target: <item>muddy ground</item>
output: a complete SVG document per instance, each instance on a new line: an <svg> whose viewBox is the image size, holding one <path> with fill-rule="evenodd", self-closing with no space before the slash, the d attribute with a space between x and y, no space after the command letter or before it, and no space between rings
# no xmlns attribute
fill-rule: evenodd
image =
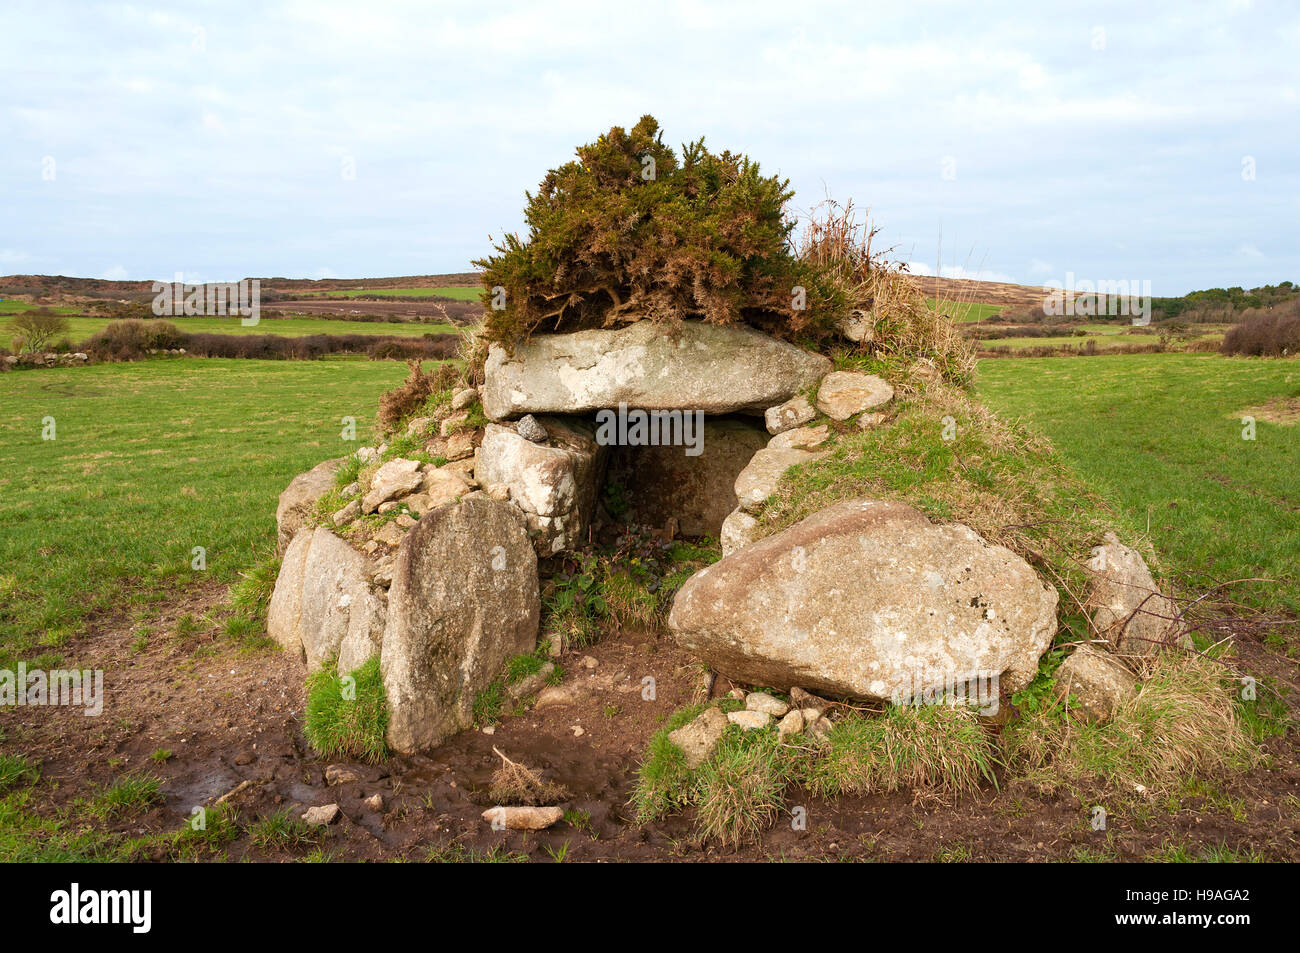
<svg viewBox="0 0 1300 953"><path fill-rule="evenodd" d="M162 779L163 803L110 827L130 836L179 829L192 811L250 782L231 799L244 823L288 807L297 815L307 806L337 802L343 815L319 843L332 860L440 860L480 858L492 850L540 861L767 861L771 860L990 861L1058 861L1092 857L1140 861L1174 849L1220 847L1279 861L1300 861L1300 773L1294 731L1269 741L1270 764L1221 785L1217 802L1107 799L1108 830L1092 831L1090 805L1066 796L1044 797L1011 780L952 804L918 801L905 794L822 801L791 790L786 805L806 808L807 829L795 830L787 813L755 844L736 851L693 842L691 812L643 827L630 822L627 805L639 756L664 717L706 691L707 675L669 639L622 632L562 660L566 686L576 686L575 703L506 717L491 734L470 729L425 757L395 758L381 766L347 762L361 780L331 787L324 776L328 762L311 754L302 735L305 666L274 650L240 648L217 631L176 636L177 621L221 612L225 587L211 586L181 595L149 624L158 635L143 648L126 616L100 618L81 642L67 647L67 660L105 669L106 708L99 718L66 709L11 708L0 714L1 750L39 759L42 773L35 801L41 814L69 807L129 772L145 771ZM489 804L484 791L498 762L492 746L569 788L571 818L542 833L494 832L480 815ZM1247 669L1295 683L1296 663L1256 644L1242 646ZM310 846L277 853L257 850L244 833L212 859L298 860ZM383 811L368 809L362 800L378 792L384 799ZM645 676L655 679L655 698L642 698ZM169 748L173 756L159 764L150 755ZM722 694L731 686L718 678L712 692Z"/></svg>

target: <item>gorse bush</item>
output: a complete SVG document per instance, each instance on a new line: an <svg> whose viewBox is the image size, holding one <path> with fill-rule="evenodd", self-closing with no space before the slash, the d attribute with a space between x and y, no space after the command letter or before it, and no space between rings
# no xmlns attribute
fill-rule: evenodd
<svg viewBox="0 0 1300 953"><path fill-rule="evenodd" d="M789 239L795 223L785 212L792 195L787 180L761 175L759 165L741 154L709 152L703 139L683 146L680 158L664 143L655 118L646 115L630 131L617 127L576 151L579 158L549 172L526 203L527 241L511 233L495 246L497 254L474 263L483 270L486 339L510 344L538 330L552 332L611 326L640 319L671 323L692 317L722 326L745 322L791 340L827 334L847 304L828 281L794 257ZM504 308L493 308L495 287L505 288ZM804 301L796 300L796 287L804 288Z"/></svg>

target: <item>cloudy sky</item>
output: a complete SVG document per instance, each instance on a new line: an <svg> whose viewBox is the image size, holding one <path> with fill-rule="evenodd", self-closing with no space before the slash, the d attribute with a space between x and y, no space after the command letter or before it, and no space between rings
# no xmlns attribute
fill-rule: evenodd
<svg viewBox="0 0 1300 953"><path fill-rule="evenodd" d="M1300 281L1300 12L1294 4L1222 0L1218 2L1043 4L754 2L393 2L105 3L5 0L0 13L0 272L224 281L245 276L364 277L462 271L503 232L520 228L524 191L602 131L652 112L673 145L705 135L713 148L743 151L791 181L804 211L827 194L871 208L896 256L918 268L1037 284L1051 280L1150 280L1157 296L1206 287Z"/></svg>

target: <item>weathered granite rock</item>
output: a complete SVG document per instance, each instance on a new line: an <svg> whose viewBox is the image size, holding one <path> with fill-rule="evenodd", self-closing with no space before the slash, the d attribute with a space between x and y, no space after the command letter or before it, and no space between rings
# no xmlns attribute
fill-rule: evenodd
<svg viewBox="0 0 1300 953"><path fill-rule="evenodd" d="M731 512L723 522L720 533L721 550L724 557L759 539L764 535L761 529L757 518L741 509L737 508Z"/></svg>
<svg viewBox="0 0 1300 953"><path fill-rule="evenodd" d="M713 754L728 724L727 716L717 706L710 706L690 722L669 734L668 739L683 752L687 766L692 769L699 767Z"/></svg>
<svg viewBox="0 0 1300 953"><path fill-rule="evenodd" d="M529 541L524 518L515 506L479 497L432 509L407 535L398 551L388 597L389 611L380 663L389 707L388 743L397 752L409 753L430 747L472 724L474 697L499 675L509 658L535 649L540 608L536 555Z"/></svg>
<svg viewBox="0 0 1300 953"><path fill-rule="evenodd" d="M310 671L315 671L336 658L341 675L353 671L379 650L386 622L386 601L382 588L373 584L374 568L370 561L325 527L299 531L285 554L268 609L267 634L287 651L303 653Z"/></svg>
<svg viewBox="0 0 1300 953"><path fill-rule="evenodd" d="M374 513L382 503L413 492L419 488L424 481L424 477L420 471L421 465L418 460L395 458L384 463L376 470L371 479L370 487L362 498L362 510L366 513Z"/></svg>
<svg viewBox="0 0 1300 953"><path fill-rule="evenodd" d="M1157 654L1164 643L1171 640L1178 612L1176 606L1160 592L1142 556L1135 550L1122 544L1114 533L1106 533L1103 544L1093 549L1089 568L1092 574L1092 582L1086 602L1093 610L1091 619L1094 636L1107 641L1113 650L1122 654L1147 656Z"/></svg>
<svg viewBox="0 0 1300 953"><path fill-rule="evenodd" d="M767 409L764 415L766 427L769 433L775 435L780 434L807 423L816 417L817 412L806 396L800 394L781 404Z"/></svg>
<svg viewBox="0 0 1300 953"><path fill-rule="evenodd" d="M753 511L775 493L781 478L787 470L798 464L811 462L825 456L825 452L813 452L797 449L772 449L764 448L756 453L737 477L734 487L739 506L746 511Z"/></svg>
<svg viewBox="0 0 1300 953"><path fill-rule="evenodd" d="M1056 630L1057 591L1045 585L1023 559L959 524L933 525L918 511L902 503L861 500L838 504L742 549L697 573L678 591L668 622L681 646L732 680L786 690L798 685L833 695L875 700L895 700L947 681L1001 676L1001 688L1014 691L1028 683Z"/></svg>
<svg viewBox="0 0 1300 953"><path fill-rule="evenodd" d="M662 325L645 319L616 330L593 330L564 334L537 334L509 354L499 345L490 346L482 395L485 414L495 420L530 413L583 413L625 404L632 408L699 410L709 414L765 410L814 385L833 368L829 360L746 327L725 327L694 321L682 322L671 336Z"/></svg>
<svg viewBox="0 0 1300 953"><path fill-rule="evenodd" d="M1057 685L1071 697L1074 709L1081 711L1089 720L1100 722L1109 720L1119 706L1137 693L1136 677L1112 655L1083 643L1058 668L1056 674Z"/></svg>
<svg viewBox="0 0 1300 953"><path fill-rule="evenodd" d="M333 487L336 474L343 462L343 457L322 462L310 470L295 477L279 497L276 513L278 544L281 553L285 550L298 530L309 523L317 501Z"/></svg>
<svg viewBox="0 0 1300 953"><path fill-rule="evenodd" d="M798 449L811 450L820 447L826 443L830 435L828 426L824 424L814 427L802 427L784 432L773 437L768 441L767 448L772 450L789 449Z"/></svg>
<svg viewBox="0 0 1300 953"><path fill-rule="evenodd" d="M475 471L478 479L492 496L491 486L500 485L507 487L510 501L526 514L528 528L539 555L546 556L577 545L583 538L591 518L605 465L606 449L595 442L590 425L580 420L546 417L541 420L550 437L550 445L537 444L521 436L509 427L493 424L487 426Z"/></svg>
<svg viewBox="0 0 1300 953"><path fill-rule="evenodd" d="M817 393L817 408L823 413L835 420L846 420L858 413L886 404L894 397L893 387L876 375L842 371L828 374L822 381Z"/></svg>

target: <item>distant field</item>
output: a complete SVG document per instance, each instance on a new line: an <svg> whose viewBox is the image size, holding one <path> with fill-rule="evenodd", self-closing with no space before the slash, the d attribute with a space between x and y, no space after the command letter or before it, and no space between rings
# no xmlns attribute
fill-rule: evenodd
<svg viewBox="0 0 1300 953"><path fill-rule="evenodd" d="M292 337L319 334L359 334L409 336L418 337L425 334L455 333L457 329L451 324L422 324L387 322L369 322L308 318L263 319L256 325L244 326L238 318L202 317L165 318L183 331L194 333L217 333L233 335L268 334ZM106 318L71 317L69 338L75 343L82 342L107 324Z"/></svg>
<svg viewBox="0 0 1300 953"><path fill-rule="evenodd" d="M44 307L48 307L57 314L74 315L80 313L81 309L75 306L44 306L14 299L6 299L0 302L0 322L6 321L9 316Z"/></svg>
<svg viewBox="0 0 1300 953"><path fill-rule="evenodd" d="M1014 350L1042 346L1084 346L1090 341L1094 341L1099 349L1129 345L1153 344L1159 340L1158 335L1150 333L1134 333L1128 330L1130 325L1079 325L1087 334L1061 337L1016 337L980 340L980 346L985 348L1002 347ZM1206 325L1187 340L1223 340L1224 327Z"/></svg>
<svg viewBox="0 0 1300 953"><path fill-rule="evenodd" d="M1300 363L1294 360L1227 358L1216 355L1155 354L981 361L978 393L1003 416L1022 418L1048 436L1082 476L1113 502L1133 529L1149 533L1167 571L1192 570L1220 580L1264 576L1278 581L1236 588L1237 599L1260 608L1300 613L1300 428L1257 418L1255 441L1242 440L1242 414L1269 401L1300 396Z"/></svg>
<svg viewBox="0 0 1300 953"><path fill-rule="evenodd" d="M971 301L955 301L932 298L926 298L927 303L930 307L938 309L949 316L954 322L961 323L979 321L985 319L1001 312L1004 306L1000 305Z"/></svg>
<svg viewBox="0 0 1300 953"><path fill-rule="evenodd" d="M413 288L378 288L353 289L319 292L307 295L340 298L352 298L368 294L389 296L422 298L427 297L442 297L465 301L478 301L483 289L478 287L459 287Z"/></svg>
<svg viewBox="0 0 1300 953"><path fill-rule="evenodd" d="M367 440L380 393L404 378L407 368L399 362L362 360L286 361L179 359L10 373L0 379L0 668L15 656L56 651L92 611L117 605L147 603L193 579L192 548L206 548L207 576L228 581L274 547L276 499L292 476L327 458L346 454ZM358 442L345 442L340 436L343 416L356 417ZM42 440L43 419L54 418L56 440Z"/></svg>

